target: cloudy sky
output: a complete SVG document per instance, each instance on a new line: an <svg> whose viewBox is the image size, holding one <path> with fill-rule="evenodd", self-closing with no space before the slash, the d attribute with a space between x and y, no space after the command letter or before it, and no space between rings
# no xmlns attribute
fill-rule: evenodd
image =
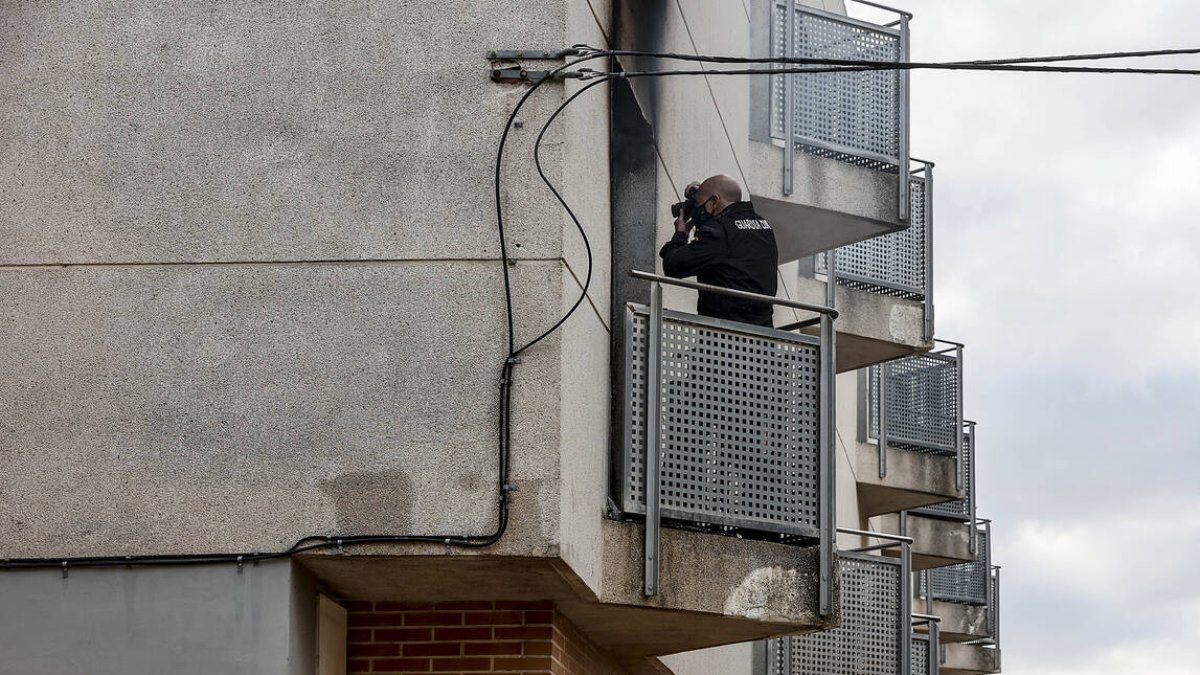
<svg viewBox="0 0 1200 675"><path fill-rule="evenodd" d="M913 74L913 154L936 161L936 301L938 335L967 343L967 415L978 422L981 514L995 519L996 561L1003 565L1003 670L1010 675L1195 674L1200 668L1200 398L1200 78L1165 76L1016 74L923 71ZM1154 0L1139 3L1098 0L905 0L891 3L913 11L913 60L945 60L1200 46L1200 1ZM1200 57L1122 63L1199 68Z"/></svg>

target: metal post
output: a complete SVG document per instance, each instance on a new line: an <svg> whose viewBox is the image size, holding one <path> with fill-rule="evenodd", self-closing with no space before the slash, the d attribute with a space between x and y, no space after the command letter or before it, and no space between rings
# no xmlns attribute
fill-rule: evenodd
<svg viewBox="0 0 1200 675"><path fill-rule="evenodd" d="M836 516L836 419L835 408L836 346L833 319L829 314L822 314L820 325L820 376L819 403L820 407L819 456L819 474L820 512L818 516L820 532L819 554L820 558L820 616L828 616L833 613L834 597L835 548L837 531Z"/></svg>
<svg viewBox="0 0 1200 675"><path fill-rule="evenodd" d="M960 490L964 488L966 466L964 460L963 441L964 407L963 358L963 345L957 345L955 350L956 360L957 417L956 422L956 444L958 469L956 477L956 489Z"/></svg>
<svg viewBox="0 0 1200 675"><path fill-rule="evenodd" d="M796 97L795 86L799 76L795 74L784 74L785 97L783 115L784 113L784 162L782 180L782 195L787 196L793 194L795 142L795 103ZM785 37L785 55L790 58L796 56L795 43L796 0L786 0L787 14L785 22L785 29L788 33Z"/></svg>
<svg viewBox="0 0 1200 675"><path fill-rule="evenodd" d="M971 529L969 552L974 556L978 554L978 528L976 520L976 504L975 500L976 482L976 422L966 422L970 427L968 446L969 458L968 466L969 478L967 489L968 522Z"/></svg>
<svg viewBox="0 0 1200 675"><path fill-rule="evenodd" d="M924 209L925 227L924 255L925 259L924 298L923 306L924 312L924 340L932 340L934 333L934 309L933 296L934 292L933 271L933 182L932 174L933 166L926 162L924 173L924 192L925 205Z"/></svg>
<svg viewBox="0 0 1200 675"><path fill-rule="evenodd" d="M991 520L985 522L984 527L985 537L983 549L984 561L983 568L987 577L987 587L984 592L990 595L992 591L991 582L991 547ZM986 594L984 599L991 600Z"/></svg>
<svg viewBox="0 0 1200 675"><path fill-rule="evenodd" d="M826 259L826 303L828 307L836 307L836 282L837 278L836 273L836 254L837 248L825 251Z"/></svg>
<svg viewBox="0 0 1200 675"><path fill-rule="evenodd" d="M929 659L928 657L929 666L928 675L940 675L940 663L941 659L940 638L940 627L939 622L931 621L929 624Z"/></svg>
<svg viewBox="0 0 1200 675"><path fill-rule="evenodd" d="M646 509L644 547L644 595L651 598L658 593L660 564L660 493L661 471L660 461L661 425L661 410L662 314L662 289L660 283L652 283L649 313L647 355L647 399L645 485Z"/></svg>
<svg viewBox="0 0 1200 675"><path fill-rule="evenodd" d="M878 365L878 384L877 399L878 411L877 415L878 425L879 477L884 479L887 474L886 455L888 440L887 427L888 419L886 408L887 399L886 395L888 379L889 364L885 362Z"/></svg>
<svg viewBox="0 0 1200 675"><path fill-rule="evenodd" d="M1000 647L1000 607L999 601L1000 589L1000 574L1001 570L998 566L994 568L995 576L995 580L993 588L992 607L993 625L991 628L991 634L992 640L998 650Z"/></svg>
<svg viewBox="0 0 1200 675"><path fill-rule="evenodd" d="M782 675L792 675L793 671L793 639L791 636L783 638L782 643Z"/></svg>
<svg viewBox="0 0 1200 675"><path fill-rule="evenodd" d="M899 187L899 220L904 223L910 220L910 215L909 150L909 70L897 70L898 86L899 128L899 160L898 173L900 182ZM909 62L909 17L901 14L900 23L900 62Z"/></svg>
<svg viewBox="0 0 1200 675"><path fill-rule="evenodd" d="M912 617L912 591L911 587L912 569L912 559L911 544L904 542L901 549L901 591L900 612L903 619L900 623L901 627L900 671L901 675L911 675L911 656L913 636ZM899 516L900 522L901 534L904 535L907 528L907 512L901 512Z"/></svg>
<svg viewBox="0 0 1200 675"><path fill-rule="evenodd" d="M933 599L932 594L930 570L926 569L921 572L923 580L922 584L923 588L926 610L926 614L933 614Z"/></svg>

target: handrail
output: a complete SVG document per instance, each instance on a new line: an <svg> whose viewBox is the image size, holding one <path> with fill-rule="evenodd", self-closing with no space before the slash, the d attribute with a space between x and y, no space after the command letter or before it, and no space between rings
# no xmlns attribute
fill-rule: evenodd
<svg viewBox="0 0 1200 675"><path fill-rule="evenodd" d="M839 527L836 529L839 534L846 534L870 537L892 541L899 543L913 544L915 540L911 537L902 535L896 535L885 533Z"/></svg>
<svg viewBox="0 0 1200 675"><path fill-rule="evenodd" d="M911 20L915 17L912 13L902 10L866 0L852 0L852 1L879 9L892 12Z"/></svg>
<svg viewBox="0 0 1200 675"><path fill-rule="evenodd" d="M839 315L838 311L832 308L793 300L695 282L691 282L632 269L629 274L634 278L738 298L757 301L797 309L824 314L833 319L837 319Z"/></svg>

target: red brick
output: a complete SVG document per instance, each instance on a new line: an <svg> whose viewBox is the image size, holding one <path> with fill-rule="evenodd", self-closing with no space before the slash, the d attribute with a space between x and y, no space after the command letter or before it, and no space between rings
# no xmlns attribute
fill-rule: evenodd
<svg viewBox="0 0 1200 675"><path fill-rule="evenodd" d="M351 629L347 631L347 642L351 643L358 642L372 642L372 631L368 627L363 629Z"/></svg>
<svg viewBox="0 0 1200 675"><path fill-rule="evenodd" d="M519 627L496 627L494 630L494 639L499 640L511 639L520 640L550 640L552 636L552 628L548 626L521 626Z"/></svg>
<svg viewBox="0 0 1200 675"><path fill-rule="evenodd" d="M457 656L461 654L461 644L456 642L446 642L444 643L410 643L403 645L403 656Z"/></svg>
<svg viewBox="0 0 1200 675"><path fill-rule="evenodd" d="M489 610L493 609L494 602L489 600L476 600L474 601L448 601L435 603L434 609L443 610Z"/></svg>
<svg viewBox="0 0 1200 675"><path fill-rule="evenodd" d="M476 640L490 640L492 637L492 628L489 626L474 626L472 627L466 627L438 628L434 629L434 639L438 641L451 640L457 641Z"/></svg>
<svg viewBox="0 0 1200 675"><path fill-rule="evenodd" d="M433 631L429 628L391 628L387 629L375 629L375 641L380 642L418 642L431 640Z"/></svg>
<svg viewBox="0 0 1200 675"><path fill-rule="evenodd" d="M531 601L498 600L495 604L495 609L533 610L546 610L553 609L553 602L548 600Z"/></svg>
<svg viewBox="0 0 1200 675"><path fill-rule="evenodd" d="M454 612L424 612L422 613L410 613L404 615L405 626L457 626L463 624L463 614Z"/></svg>
<svg viewBox="0 0 1200 675"><path fill-rule="evenodd" d="M549 611L525 611L523 614L524 624L551 624L553 620L553 612Z"/></svg>
<svg viewBox="0 0 1200 675"><path fill-rule="evenodd" d="M378 626L402 626L405 614L397 613L382 614L376 613L367 613L363 614L353 613L348 615L348 626L353 627Z"/></svg>
<svg viewBox="0 0 1200 675"><path fill-rule="evenodd" d="M347 653L349 657L367 657L396 656L400 656L400 645L396 644L354 644L348 646Z"/></svg>
<svg viewBox="0 0 1200 675"><path fill-rule="evenodd" d="M392 601L379 601L375 603L375 611L425 611L432 610L434 605L430 602L414 602Z"/></svg>
<svg viewBox="0 0 1200 675"><path fill-rule="evenodd" d="M493 662L493 671L545 670L551 669L551 657L520 657L518 658L496 658Z"/></svg>
<svg viewBox="0 0 1200 675"><path fill-rule="evenodd" d="M340 602L340 605L349 612L358 612L371 611L373 607L373 602L368 600L353 600Z"/></svg>
<svg viewBox="0 0 1200 675"><path fill-rule="evenodd" d="M463 645L463 654L468 656L473 655L522 655L522 643L518 642L482 642L480 643L467 643Z"/></svg>
<svg viewBox="0 0 1200 675"><path fill-rule="evenodd" d="M372 672L430 672L431 663L429 659L406 659L378 659L373 661L373 668Z"/></svg>
<svg viewBox="0 0 1200 675"><path fill-rule="evenodd" d="M464 614L464 623L467 625L500 625L504 624L515 625L521 625L523 617L521 612L513 611L494 611L490 612L468 612Z"/></svg>
<svg viewBox="0 0 1200 675"><path fill-rule="evenodd" d="M552 653L552 643L548 642L536 642L531 641L523 643L524 651L522 652L526 655L537 656L550 656Z"/></svg>
<svg viewBox="0 0 1200 675"><path fill-rule="evenodd" d="M456 658L454 659L436 659L431 662L433 672L471 671L478 671L491 672L491 660L487 658Z"/></svg>
<svg viewBox="0 0 1200 675"><path fill-rule="evenodd" d="M364 659L350 659L347 664L347 673L363 673L370 672L371 663L370 660Z"/></svg>

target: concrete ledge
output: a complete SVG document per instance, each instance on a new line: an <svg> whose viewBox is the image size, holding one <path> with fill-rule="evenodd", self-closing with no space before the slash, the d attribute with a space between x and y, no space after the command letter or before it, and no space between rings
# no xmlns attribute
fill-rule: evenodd
<svg viewBox="0 0 1200 675"><path fill-rule="evenodd" d="M964 493L955 487L957 469L954 457L924 454L888 447L886 456L887 476L879 478L879 454L877 445L858 442L853 453L861 515L870 517L964 498Z"/></svg>
<svg viewBox="0 0 1200 675"><path fill-rule="evenodd" d="M323 587L344 598L420 602L444 602L460 600L550 600L593 641L632 660L831 628L838 623L839 614L821 618L818 613L819 556L816 549L667 529L662 532L661 594L651 599L642 595L642 526L635 524L604 520L601 588L598 594L560 557L522 557L456 553L439 546L376 546L353 549L346 554L328 553L305 555L302 560Z"/></svg>
<svg viewBox="0 0 1200 675"><path fill-rule="evenodd" d="M664 528L661 540L661 593L652 599L642 596L642 525L631 523L604 521L604 570L601 601L657 608L707 612L794 627L797 632L826 625L818 616L819 565L816 547L806 548Z"/></svg>
<svg viewBox="0 0 1200 675"><path fill-rule="evenodd" d="M783 148L772 143L749 141L748 146L749 161L742 163L757 211L771 222L777 237L781 262L788 262L819 252L899 230L903 226L898 219L898 181L896 176L813 155L796 152L792 194L784 196L782 187Z"/></svg>
<svg viewBox="0 0 1200 675"><path fill-rule="evenodd" d="M940 637L943 643L956 643L991 638L988 616L987 607L946 602L934 600L931 614L942 617ZM924 598L915 598L913 604L915 611L925 612L926 604ZM924 627L916 627L917 631L924 632Z"/></svg>
<svg viewBox="0 0 1200 675"><path fill-rule="evenodd" d="M912 562L913 570L917 571L966 562L974 562L975 556L970 550L971 527L966 523L948 520L910 515L907 524L907 535L914 538ZM877 531L893 534L899 534L899 514L886 514L879 517L876 525Z"/></svg>
<svg viewBox="0 0 1200 675"><path fill-rule="evenodd" d="M941 668L941 672L945 675L973 675L999 673L1001 669L1001 653L999 649L980 645L945 644L945 661Z"/></svg>
<svg viewBox="0 0 1200 675"><path fill-rule="evenodd" d="M924 319L922 305L918 302L839 286L836 290L835 305L840 314L835 323L837 334L837 372L848 372L893 359L925 352L933 348L933 341L923 339ZM797 282L795 300L823 305L826 301L826 283L822 280L801 277Z"/></svg>

